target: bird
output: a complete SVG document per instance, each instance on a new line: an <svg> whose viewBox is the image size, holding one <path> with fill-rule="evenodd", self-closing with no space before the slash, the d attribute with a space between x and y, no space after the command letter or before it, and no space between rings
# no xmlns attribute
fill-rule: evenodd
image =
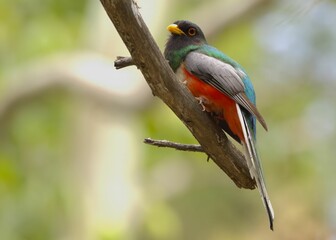
<svg viewBox="0 0 336 240"><path fill-rule="evenodd" d="M187 20L178 20L168 26L167 29L170 33L164 49L164 56L170 66L177 76L179 80L183 82L202 107L202 110L208 112L219 126L235 140L243 146L245 159L248 167L251 178L255 180L256 184L261 196L263 204L267 213L271 230L273 230L274 212L266 187L260 159L256 147L256 121L258 121L266 131L268 130L266 122L256 107L256 97L253 85L249 77L246 72L240 64L216 48L208 44L204 34L199 26Z"/></svg>

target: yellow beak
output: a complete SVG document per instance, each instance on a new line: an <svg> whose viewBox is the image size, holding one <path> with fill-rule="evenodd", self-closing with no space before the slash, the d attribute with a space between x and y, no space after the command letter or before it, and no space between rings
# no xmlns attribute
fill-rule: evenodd
<svg viewBox="0 0 336 240"><path fill-rule="evenodd" d="M170 24L167 28L168 32L169 31L173 34L181 35L185 35L185 33L179 28L177 24Z"/></svg>

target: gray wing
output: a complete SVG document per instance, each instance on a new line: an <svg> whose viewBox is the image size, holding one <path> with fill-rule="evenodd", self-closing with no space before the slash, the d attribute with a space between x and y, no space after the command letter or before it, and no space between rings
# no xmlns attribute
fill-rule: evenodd
<svg viewBox="0 0 336 240"><path fill-rule="evenodd" d="M190 52L186 57L184 61L185 66L188 71L196 76L203 81L212 86L221 92L225 94L237 102L241 106L256 117L263 127L267 130L267 126L265 121L259 112L256 107L248 98L245 93L245 87L242 78L246 77L246 75L242 70L236 69L231 65L214 58L198 52Z"/></svg>

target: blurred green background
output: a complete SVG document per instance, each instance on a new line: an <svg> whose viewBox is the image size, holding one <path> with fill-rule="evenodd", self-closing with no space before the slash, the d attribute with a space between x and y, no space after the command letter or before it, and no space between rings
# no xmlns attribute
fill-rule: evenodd
<svg viewBox="0 0 336 240"><path fill-rule="evenodd" d="M140 11L162 50L168 34L166 26L178 19L187 19L199 24L208 37L208 41L242 64L250 75L256 89L259 109L268 122L269 133L258 126L258 145L264 168L265 175L276 218L274 233L269 230L266 215L257 191L239 189L213 162L207 162L204 154L182 152L148 146L141 142L147 137L186 143L196 143L184 126L161 101L153 97L141 74L133 67L115 71L113 61L117 55L129 55L99 1L33 0L29 1L18 0L0 2L0 214L0 238L8 240L81 239L115 240L122 239L336 239L336 195L335 191L336 119L336 1L298 0L204 1L200 0L174 1L139 1Z"/></svg>

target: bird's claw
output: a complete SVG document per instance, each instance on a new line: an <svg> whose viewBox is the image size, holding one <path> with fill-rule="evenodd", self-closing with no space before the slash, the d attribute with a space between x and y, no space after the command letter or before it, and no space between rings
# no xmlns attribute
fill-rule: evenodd
<svg viewBox="0 0 336 240"><path fill-rule="evenodd" d="M206 108L204 104L203 105L204 101L205 103L204 98L200 97L196 97L196 98L201 106L202 106L202 111L206 111Z"/></svg>

